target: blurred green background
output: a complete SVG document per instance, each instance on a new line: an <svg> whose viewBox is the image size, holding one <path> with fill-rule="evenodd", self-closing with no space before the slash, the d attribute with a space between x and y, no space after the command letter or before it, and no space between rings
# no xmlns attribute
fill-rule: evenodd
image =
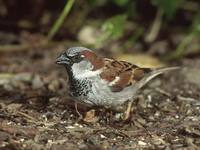
<svg viewBox="0 0 200 150"><path fill-rule="evenodd" d="M147 53L157 57L158 56L164 60L178 60L187 57L198 57L200 50L200 1L196 0L75 0L61 0L57 1L53 0L0 0L0 51L21 50L31 46L49 46L69 43L73 43L70 45L82 45L82 46L104 50L113 54L130 53Z"/></svg>

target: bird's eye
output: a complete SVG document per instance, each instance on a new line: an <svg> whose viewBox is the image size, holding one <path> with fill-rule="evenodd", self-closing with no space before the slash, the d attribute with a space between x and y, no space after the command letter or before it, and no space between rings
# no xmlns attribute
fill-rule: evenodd
<svg viewBox="0 0 200 150"><path fill-rule="evenodd" d="M85 58L85 56L83 55L79 56L82 58Z"/></svg>

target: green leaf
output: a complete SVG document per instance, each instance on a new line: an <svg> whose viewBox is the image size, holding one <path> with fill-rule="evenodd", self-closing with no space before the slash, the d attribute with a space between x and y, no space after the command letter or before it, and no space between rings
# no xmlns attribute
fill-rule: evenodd
<svg viewBox="0 0 200 150"><path fill-rule="evenodd" d="M101 45L105 42L107 41L119 39L123 34L126 21L127 17L127 15L118 15L114 16L106 20L104 24L101 27L102 33L97 40L97 45Z"/></svg>
<svg viewBox="0 0 200 150"><path fill-rule="evenodd" d="M169 20L174 15L177 9L181 4L183 1L184 0L152 0L152 4L157 6L164 11L164 13L167 17Z"/></svg>
<svg viewBox="0 0 200 150"><path fill-rule="evenodd" d="M117 15L113 17L108 19L102 26L102 28L103 32L107 35L109 35L109 38L116 39L120 38L122 36L124 29L125 24L127 17L126 15Z"/></svg>

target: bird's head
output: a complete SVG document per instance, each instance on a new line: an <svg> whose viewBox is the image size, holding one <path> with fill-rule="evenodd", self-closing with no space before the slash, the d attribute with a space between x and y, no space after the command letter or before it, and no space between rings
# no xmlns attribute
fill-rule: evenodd
<svg viewBox="0 0 200 150"><path fill-rule="evenodd" d="M103 66L103 59L95 54L93 51L87 48L81 47L72 47L61 53L59 57L55 60L57 64L65 66L65 67L68 71L72 71L73 75L79 78L80 76L80 78L92 75L93 72L100 70Z"/></svg>

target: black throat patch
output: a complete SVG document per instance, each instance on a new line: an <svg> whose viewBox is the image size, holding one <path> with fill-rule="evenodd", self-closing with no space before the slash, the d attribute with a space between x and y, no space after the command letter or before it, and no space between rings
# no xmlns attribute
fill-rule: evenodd
<svg viewBox="0 0 200 150"><path fill-rule="evenodd" d="M84 80L77 80L76 77L75 79L71 70L70 71L67 69L68 70L69 82L70 95L74 97L79 97L84 96L82 97L87 97L88 93L91 91L92 85L91 81L86 79Z"/></svg>

